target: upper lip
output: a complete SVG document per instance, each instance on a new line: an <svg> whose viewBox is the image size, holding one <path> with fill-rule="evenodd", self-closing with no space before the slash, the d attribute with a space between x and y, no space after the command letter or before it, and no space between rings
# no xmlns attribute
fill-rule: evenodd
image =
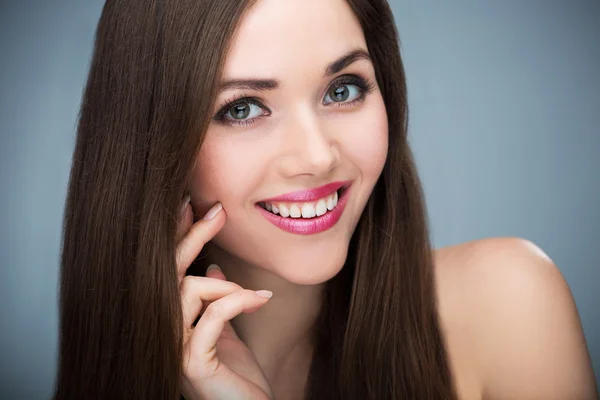
<svg viewBox="0 0 600 400"><path fill-rule="evenodd" d="M315 188L296 191L262 200L261 202L269 203L276 202L305 202L317 200L335 192L340 188L349 186L352 181L336 181L331 183Z"/></svg>

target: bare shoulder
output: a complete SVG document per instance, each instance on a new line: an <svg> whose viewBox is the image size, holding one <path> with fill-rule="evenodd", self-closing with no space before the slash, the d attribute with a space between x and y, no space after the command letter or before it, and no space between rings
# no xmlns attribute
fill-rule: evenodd
<svg viewBox="0 0 600 400"><path fill-rule="evenodd" d="M514 237L502 237L477 240L439 249L434 252L435 275L439 312L458 393L461 399L597 399L597 390L589 356L578 313L570 290L558 267L538 246L527 240Z"/></svg>

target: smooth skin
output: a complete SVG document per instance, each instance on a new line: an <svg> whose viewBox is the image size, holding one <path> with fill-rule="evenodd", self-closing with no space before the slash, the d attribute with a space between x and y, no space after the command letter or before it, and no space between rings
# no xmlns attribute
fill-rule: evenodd
<svg viewBox="0 0 600 400"><path fill-rule="evenodd" d="M177 263L178 278L181 295L184 320L184 348L182 393L187 400L221 399L238 400L250 400L273 399L273 393L264 374L250 350L239 338L229 322L234 317L242 312L252 313L268 302L268 298L259 296L255 291L244 289L235 283L227 281L223 273L218 269L209 271L206 277L185 276L187 269L206 243L223 227L226 218L224 210L220 209L212 219L198 221L192 225L193 217L190 204L185 203L178 232ZM200 314L202 315L194 328L193 323Z"/></svg>
<svg viewBox="0 0 600 400"><path fill-rule="evenodd" d="M441 320L452 370L460 399L502 400L506 399L583 400L598 399L598 392L579 316L569 288L561 273L548 256L531 242L518 238L489 238L440 249L435 252L435 267ZM254 355L236 334L229 321L241 313L253 313L270 300L227 280L219 268L207 272L207 277L185 276L186 270L207 242L225 225L226 213L222 208L212 219L194 222L191 204L185 202L178 231L177 264L184 317L184 358L183 395L188 400L255 400L281 398L272 389ZM283 392L301 397L303 388ZM195 327L192 323L201 315Z"/></svg>
<svg viewBox="0 0 600 400"><path fill-rule="evenodd" d="M197 222L181 244L180 276L207 241L214 245L203 261L220 265L226 279L246 289L267 289L275 293L269 301L226 292L236 306L232 308L217 305L202 315L201 327L213 329L211 340L202 342L190 324L211 300L219 297L214 288L218 279L184 279L188 308L187 328L193 337L187 347L193 354L187 378L189 393L208 391L218 400L217 385L237 393L227 393L222 399L252 398L257 388L269 396L261 370L276 400L300 400L308 375L313 348L309 331L319 313L326 282L338 274L344 264L353 232L385 165L388 149L389 124L383 95L377 84L375 64L363 55L335 72L330 66L350 51L369 51L361 24L347 0L306 0L300 1L260 0L251 7L238 24L223 65L221 81L262 79L261 90L230 86L215 97L213 113L196 160L188 188L196 221L218 201L225 209L211 223ZM586 399L593 396L593 377L577 312L567 286L555 265L535 246L519 238L493 238L436 250L435 270L441 320L452 369L462 399ZM284 193L316 187L337 180L352 180L352 189L343 215L335 226L316 235L295 235L283 231L266 220L256 208L256 202ZM215 331L237 312L230 324L250 351L241 366L227 356L233 354L214 347L218 337ZM330 89L340 89L343 81L349 96L343 102L335 102ZM230 106L233 100L250 114L242 118ZM247 311L259 305L259 309L250 316ZM190 227L193 220L190 213L185 226ZM253 354L261 371L251 362Z"/></svg>
<svg viewBox="0 0 600 400"><path fill-rule="evenodd" d="M578 312L568 285L557 266L538 246L522 238L504 237L476 240L440 249L435 252L436 280L442 326L447 342L451 366L457 385L460 399L523 400L587 400L598 399L598 391Z"/></svg>

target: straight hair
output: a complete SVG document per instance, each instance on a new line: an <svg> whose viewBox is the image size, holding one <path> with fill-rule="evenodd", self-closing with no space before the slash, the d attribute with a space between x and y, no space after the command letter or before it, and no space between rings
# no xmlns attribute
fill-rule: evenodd
<svg viewBox="0 0 600 400"><path fill-rule="evenodd" d="M59 354L54 399L180 399L183 351L183 321L175 261L176 237L180 203L190 183L192 170L209 124L225 60L236 27L255 1L249 0L195 0L161 1L107 0L96 30L93 56L78 118L77 134L64 213L59 296ZM304 399L456 399L437 307L433 261L424 196L407 138L408 114L406 80L393 13L385 0L347 0L362 26L386 108L389 128L389 143L386 163L354 231L344 268L327 283L326 295L314 331L314 352Z"/></svg>

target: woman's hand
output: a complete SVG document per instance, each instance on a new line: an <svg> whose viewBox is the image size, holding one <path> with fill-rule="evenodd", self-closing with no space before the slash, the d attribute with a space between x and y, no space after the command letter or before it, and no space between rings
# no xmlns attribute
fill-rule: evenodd
<svg viewBox="0 0 600 400"><path fill-rule="evenodd" d="M229 321L242 312L254 312L268 302L268 298L259 296L255 291L247 290L232 282L227 281L223 273L218 267L207 272L206 277L186 276L186 270L200 252L203 247L223 227L226 216L219 203L212 208L203 219L193 223L193 212L188 198L182 210L178 232L177 265L184 321L184 345L182 393L187 400L253 400L272 399L273 394L265 375L247 346L240 340ZM196 325L192 323L201 315Z"/></svg>

